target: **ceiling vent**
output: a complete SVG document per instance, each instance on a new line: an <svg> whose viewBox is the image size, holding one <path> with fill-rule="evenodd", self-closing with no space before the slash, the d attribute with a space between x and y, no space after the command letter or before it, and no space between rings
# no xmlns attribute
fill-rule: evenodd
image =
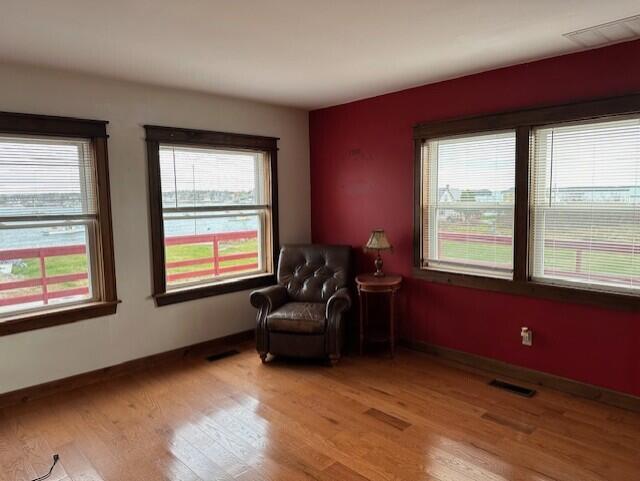
<svg viewBox="0 0 640 481"><path fill-rule="evenodd" d="M587 28L564 34L562 35L582 47L588 48L599 47L615 43L625 42L636 38L640 38L640 15L637 15Z"/></svg>

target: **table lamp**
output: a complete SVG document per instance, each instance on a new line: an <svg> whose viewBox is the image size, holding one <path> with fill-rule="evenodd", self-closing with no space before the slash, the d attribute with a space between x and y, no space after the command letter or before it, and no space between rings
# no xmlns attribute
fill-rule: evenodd
<svg viewBox="0 0 640 481"><path fill-rule="evenodd" d="M382 250L392 250L393 248L386 236L386 235L383 229L374 229L372 232L364 248L365 252L373 250L377 251L377 256L374 263L376 268L375 277L382 277L386 274L382 271L383 262L379 252Z"/></svg>

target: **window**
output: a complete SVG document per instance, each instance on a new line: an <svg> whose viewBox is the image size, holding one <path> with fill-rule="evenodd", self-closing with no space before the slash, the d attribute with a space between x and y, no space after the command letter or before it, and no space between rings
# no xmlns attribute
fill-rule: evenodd
<svg viewBox="0 0 640 481"><path fill-rule="evenodd" d="M108 186L106 182L106 140L105 123L8 114L0 114L0 142L0 334L23 331L25 322L37 320L38 327L74 320L68 309L79 309L77 316L85 318L115 312L115 281L113 273Z"/></svg>
<svg viewBox="0 0 640 481"><path fill-rule="evenodd" d="M162 191L165 252L165 278L168 291L186 286L206 284L224 279L271 271L270 256L264 255L271 240L268 227L270 198L265 154L261 152L225 150L210 148L175 146L160 144L160 164Z"/></svg>
<svg viewBox="0 0 640 481"><path fill-rule="evenodd" d="M515 130L501 133L466 135L434 139L424 143L422 172L423 178L423 265L437 269L496 277L511 278L513 274L513 231L515 179Z"/></svg>
<svg viewBox="0 0 640 481"><path fill-rule="evenodd" d="M419 124L414 127L415 162L414 193L414 275L430 281L481 289L635 310L640 309L640 93L614 98Z"/></svg>
<svg viewBox="0 0 640 481"><path fill-rule="evenodd" d="M531 217L532 279L547 283L622 291L628 290L637 292L640 288L640 117L621 119L611 119L540 127L533 130L531 194Z"/></svg>
<svg viewBox="0 0 640 481"><path fill-rule="evenodd" d="M152 210L158 210L152 229L154 238L154 261L154 278L157 301L159 305L237 290L246 289L273 282L275 234L275 177L276 139L209 132L179 130L147 126L150 172L158 178L151 180Z"/></svg>

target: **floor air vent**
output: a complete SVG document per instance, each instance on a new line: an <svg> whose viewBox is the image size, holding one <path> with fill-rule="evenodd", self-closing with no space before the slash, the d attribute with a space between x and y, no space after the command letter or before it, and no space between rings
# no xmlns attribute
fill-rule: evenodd
<svg viewBox="0 0 640 481"><path fill-rule="evenodd" d="M531 397L535 395L536 391L531 389L520 386L506 382L495 379L491 381L490 380L489 385L505 390L520 396L527 397Z"/></svg>
<svg viewBox="0 0 640 481"><path fill-rule="evenodd" d="M238 354L240 352L236 349L225 351L218 353L214 354L207 357L206 358L207 361L212 362L228 357Z"/></svg>

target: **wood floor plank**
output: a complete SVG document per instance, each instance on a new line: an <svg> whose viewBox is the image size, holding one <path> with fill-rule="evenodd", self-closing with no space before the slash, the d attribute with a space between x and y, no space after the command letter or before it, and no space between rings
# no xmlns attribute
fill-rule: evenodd
<svg viewBox="0 0 640 481"><path fill-rule="evenodd" d="M375 408L370 408L364 413L382 422L386 423L399 430L403 431L412 425L411 424L397 417L387 413Z"/></svg>
<svg viewBox="0 0 640 481"><path fill-rule="evenodd" d="M338 462L335 462L330 466L323 471L322 476L322 481L370 481L369 479L359 474L343 464Z"/></svg>
<svg viewBox="0 0 640 481"><path fill-rule="evenodd" d="M60 457L60 463L73 481L104 481L101 475L95 469L90 460L87 459L75 443L70 443L63 446L59 446L57 449Z"/></svg>
<svg viewBox="0 0 640 481"><path fill-rule="evenodd" d="M640 477L640 415L540 387L535 398L525 399L486 386L491 375L459 369L427 355L401 349L393 360L382 357L345 357L334 369L321 364L277 360L264 365L250 347L237 355L211 362L192 358L0 410L0 481L28 481L46 472L55 451L62 456L51 481L212 481L579 481L637 481Z"/></svg>
<svg viewBox="0 0 640 481"><path fill-rule="evenodd" d="M510 418L493 413L487 412L481 416L481 418L507 427L519 432L526 434L530 434L534 432L536 428L534 426L526 424Z"/></svg>

